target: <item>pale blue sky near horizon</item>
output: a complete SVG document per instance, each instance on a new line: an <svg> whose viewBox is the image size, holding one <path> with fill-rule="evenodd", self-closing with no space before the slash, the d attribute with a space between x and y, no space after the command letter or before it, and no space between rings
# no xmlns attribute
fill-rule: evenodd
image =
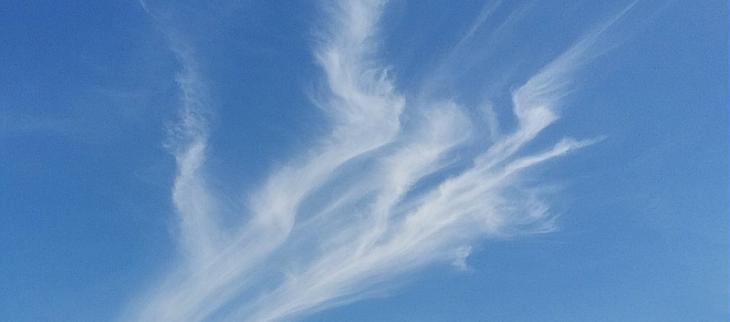
<svg viewBox="0 0 730 322"><path fill-rule="evenodd" d="M235 208L241 194L255 190L277 166L308 147L327 131L326 119L312 101L312 92L322 86L322 74L311 53L327 13L320 6L328 1L144 1L22 1L8 0L0 6L0 269L0 321L115 321L134 299L168 271L179 255L171 191L176 175L175 158L170 154L168 129L176 122L180 103L177 79L181 64L170 43L179 40L192 51L208 92L209 138L205 168L210 188L220 196L222 207ZM393 288L375 296L295 317L296 321L727 321L728 315L728 2L639 0L601 35L594 56L578 68L560 110L560 119L526 147L527 152L540 150L565 136L600 141L530 171L527 181L545 186L556 231L503 238L489 236L472 244L466 271L438 262L397 277ZM584 36L625 8L631 1L511 1L500 4L463 44L458 43L491 1L391 1L386 6L378 26L377 62L390 68L394 84L411 102L449 95L476 117L480 102L491 101L505 130L510 130L509 94ZM419 96L427 88L433 97Z"/></svg>

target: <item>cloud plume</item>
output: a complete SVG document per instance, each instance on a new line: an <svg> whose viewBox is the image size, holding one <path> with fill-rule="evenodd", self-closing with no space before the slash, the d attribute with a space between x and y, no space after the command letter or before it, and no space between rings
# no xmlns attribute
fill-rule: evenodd
<svg viewBox="0 0 730 322"><path fill-rule="evenodd" d="M172 131L172 149L178 169L171 196L178 217L181 261L158 283L137 299L122 320L145 321L287 321L332 306L351 302L385 289L394 278L435 263L450 263L463 270L472 245L485 239L524 233L547 232L555 228L547 205L538 191L522 182L529 169L594 142L567 138L533 152L524 148L559 118L558 108L571 87L573 72L583 63L604 27L586 36L510 93L515 126L505 133L492 117L488 123L474 119L464 106L451 99L426 101L412 100L397 88L392 73L378 58L379 24L386 1L336 0L326 6L327 23L320 33L313 55L323 74L321 91L312 95L314 104L322 110L331 125L330 132L313 143L309 149L274 170L246 200L239 227L220 227L216 196L206 187L205 164L208 133L205 82L196 67L195 54L178 44L173 47L182 67L178 80L182 105L179 124ZM473 26L479 26L496 8L488 7ZM472 27L465 38L472 37L477 27ZM464 152L489 144L479 152Z"/></svg>

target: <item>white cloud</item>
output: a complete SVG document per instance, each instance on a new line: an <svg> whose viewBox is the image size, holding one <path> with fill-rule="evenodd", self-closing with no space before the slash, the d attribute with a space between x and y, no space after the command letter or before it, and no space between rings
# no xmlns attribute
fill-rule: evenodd
<svg viewBox="0 0 730 322"><path fill-rule="evenodd" d="M583 62L602 29L586 36L512 93L513 111L518 123L513 132L501 133L492 111L485 125L469 118L463 106L451 101L421 102L414 106L396 87L390 72L378 62L378 22L386 2L351 0L335 2L325 11L331 16L314 54L324 73L325 89L315 95L317 104L332 122L332 131L302 154L274 171L248 199L248 218L242 228L218 228L216 198L206 187L204 172L207 140L205 87L191 51L173 41L173 47L183 67L178 79L182 104L180 124L173 133L178 172L172 193L180 224L181 262L165 279L136 301L123 319L146 321L198 321L202 320L271 321L291 319L313 311L359 299L381 289L396 277L436 262L451 263L462 270L467 268L465 260L472 250L470 245L486 238L522 233L550 231L554 227L545 202L519 181L527 169L593 142L564 139L542 152L526 155L522 149L558 118L557 109L562 98L569 92L572 73ZM489 142L490 147L469 161L458 149L479 142ZM488 138L479 137L473 127L490 127ZM407 127L400 117L407 108L413 115ZM478 20L486 19L494 9L486 8ZM482 22L477 21L466 36L470 38ZM456 162L469 165L457 171L451 166Z"/></svg>

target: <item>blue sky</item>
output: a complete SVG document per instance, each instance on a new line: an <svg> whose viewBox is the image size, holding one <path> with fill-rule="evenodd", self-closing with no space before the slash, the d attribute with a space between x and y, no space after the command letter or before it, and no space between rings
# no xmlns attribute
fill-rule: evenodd
<svg viewBox="0 0 730 322"><path fill-rule="evenodd" d="M723 321L728 313L728 127L727 4L722 1L551 2L529 1L219 1L10 1L0 9L0 242L0 321Z"/></svg>

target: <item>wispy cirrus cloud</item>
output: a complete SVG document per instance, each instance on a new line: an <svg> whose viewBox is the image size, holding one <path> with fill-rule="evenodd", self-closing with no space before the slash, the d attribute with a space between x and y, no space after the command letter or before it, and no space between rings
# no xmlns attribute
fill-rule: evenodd
<svg viewBox="0 0 730 322"><path fill-rule="evenodd" d="M177 162L178 172L171 195L179 220L179 237L183 259L169 274L134 303L123 319L145 321L275 321L291 319L334 305L346 303L370 295L398 276L441 261L462 268L473 244L487 238L524 233L551 231L555 227L543 198L521 182L528 169L594 142L565 138L530 155L523 149L559 118L558 107L570 89L573 73L587 58L605 26L590 33L512 92L512 109L517 126L509 132L500 131L495 118L485 124L474 120L454 100L410 100L396 86L390 71L378 61L379 21L387 1L348 0L330 3L324 11L328 16L313 55L324 73L323 90L312 97L331 123L331 132L313 143L311 148L274 171L248 198L242 226L221 228L216 197L206 186L205 163L208 134L205 81L198 71L194 53L176 41L172 46L182 66L178 79L181 96L180 122L172 132L172 150ZM464 38L469 38L495 8L487 7ZM482 144L488 139L489 147L476 155L461 152L463 148ZM490 127L491 138L481 138L477 129ZM410 121L401 120L407 110Z"/></svg>

